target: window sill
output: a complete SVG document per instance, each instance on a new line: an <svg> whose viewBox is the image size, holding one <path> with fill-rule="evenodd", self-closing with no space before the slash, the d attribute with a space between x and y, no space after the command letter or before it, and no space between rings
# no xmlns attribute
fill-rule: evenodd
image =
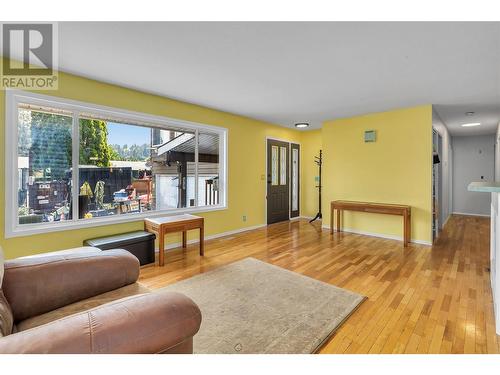
<svg viewBox="0 0 500 375"><path fill-rule="evenodd" d="M69 230L73 230L132 222L141 221L146 218L164 216L170 216L180 214L190 214L226 210L228 206L222 205L215 206L184 208L151 212L145 212L138 214L125 214L112 217L101 217L90 219L81 219L77 221L70 221L53 223L31 224L18 225L13 228L6 227L5 232L5 239L10 238L28 236L53 232L57 232Z"/></svg>

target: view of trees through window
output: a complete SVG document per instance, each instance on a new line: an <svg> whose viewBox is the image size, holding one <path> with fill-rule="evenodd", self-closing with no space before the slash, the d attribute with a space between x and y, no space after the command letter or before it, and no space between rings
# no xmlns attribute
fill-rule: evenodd
<svg viewBox="0 0 500 375"><path fill-rule="evenodd" d="M18 117L18 208L20 225L45 221L66 220L71 219L71 189L72 145L72 117L68 115L19 109Z"/></svg>
<svg viewBox="0 0 500 375"><path fill-rule="evenodd" d="M18 210L19 224L65 221L75 218L83 219L178 208L219 204L219 137L217 133L199 132L197 146L195 132L176 128L168 129L110 121L88 116L78 118L78 149L73 149L72 138L73 114L61 111L34 109L22 105L18 109L18 141L17 154L18 176ZM76 154L78 158L78 187L73 188L73 158ZM196 161L195 150L198 150L198 165ZM78 196L77 200L72 198L74 194Z"/></svg>

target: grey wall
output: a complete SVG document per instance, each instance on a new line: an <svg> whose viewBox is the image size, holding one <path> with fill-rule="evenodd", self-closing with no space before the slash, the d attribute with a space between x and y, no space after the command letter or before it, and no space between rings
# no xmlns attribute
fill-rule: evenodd
<svg viewBox="0 0 500 375"><path fill-rule="evenodd" d="M440 179L441 181L441 191L439 197L439 207L441 215L440 221L440 225L443 225L447 220L452 211L452 149L451 137L445 125L435 111L433 105L433 115L432 119L433 123L433 128L441 135L442 141L442 149L439 154L441 163L440 165L441 173Z"/></svg>
<svg viewBox="0 0 500 375"><path fill-rule="evenodd" d="M495 156L495 181L500 181L500 122L499 122L497 127L497 131L495 136L496 141Z"/></svg>
<svg viewBox="0 0 500 375"><path fill-rule="evenodd" d="M490 216L490 210L491 194L486 193L470 192L467 189L468 184L473 181L494 181L495 161L495 135L488 135L484 136L460 136L452 137L453 151L453 212L460 213L486 215Z"/></svg>

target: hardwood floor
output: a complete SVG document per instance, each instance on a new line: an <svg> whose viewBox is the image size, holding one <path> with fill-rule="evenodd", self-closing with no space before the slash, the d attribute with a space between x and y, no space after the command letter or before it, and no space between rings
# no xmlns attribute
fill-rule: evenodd
<svg viewBox="0 0 500 375"><path fill-rule="evenodd" d="M492 300L489 277L489 218L453 215L433 247L412 244L404 249L402 242L346 233L330 235L327 230L321 230L320 223L310 224L305 220L274 224L264 228L232 236L206 241L205 258L199 258L197 244L190 245L187 250L177 249L166 252L164 267L148 266L141 269L140 282L151 288L158 288L246 257L253 257L362 294L369 297L340 328L321 350L321 353L500 353L500 337L495 334Z"/></svg>

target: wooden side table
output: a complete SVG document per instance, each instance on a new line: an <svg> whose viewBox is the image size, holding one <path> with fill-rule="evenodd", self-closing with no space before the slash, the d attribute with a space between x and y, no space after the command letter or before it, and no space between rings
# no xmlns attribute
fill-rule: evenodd
<svg viewBox="0 0 500 375"><path fill-rule="evenodd" d="M331 201L330 232L333 235L334 217L334 211L337 210L336 225L336 231L341 233L341 212L345 210L352 211L375 213L381 214L398 215L403 216L403 242L405 247L407 247L411 240L411 206L407 205L390 204L371 202L346 201L341 200Z"/></svg>
<svg viewBox="0 0 500 375"><path fill-rule="evenodd" d="M178 215L165 217L151 218L144 219L144 230L148 232L154 233L158 236L159 242L159 266L164 266L164 258L165 236L167 233L180 232L182 231L182 245L185 249L187 245L187 230L199 229L200 233L200 237L199 248L200 256L204 256L204 218L197 216L186 214L184 215Z"/></svg>

